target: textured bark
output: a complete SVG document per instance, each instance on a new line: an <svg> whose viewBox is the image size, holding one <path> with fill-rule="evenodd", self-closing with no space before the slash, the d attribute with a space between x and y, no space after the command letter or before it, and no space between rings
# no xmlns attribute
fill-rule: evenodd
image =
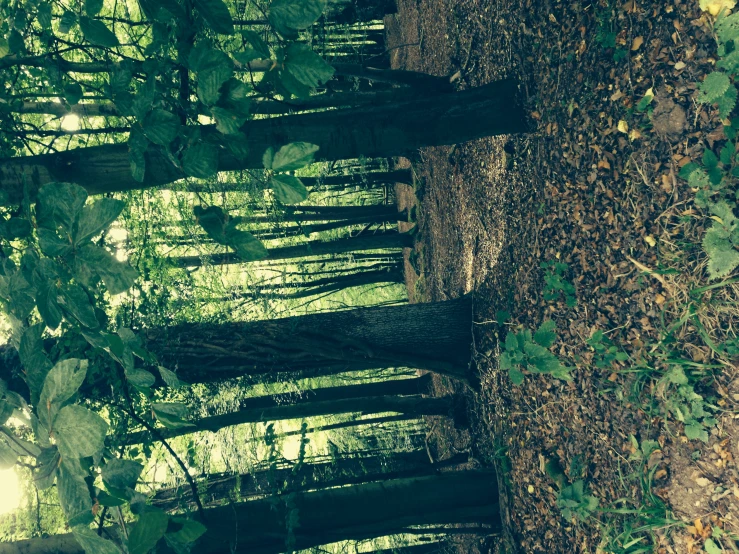
<svg viewBox="0 0 739 554"><path fill-rule="evenodd" d="M462 464L468 461L468 454L459 454L432 464L425 450L376 456L345 456L332 461L315 464L304 464L297 469L292 467L258 471L247 474L219 474L207 476L197 484L202 505L212 505L230 498L245 499L249 497L272 494L279 489L285 492L305 491L339 486L354 485L369 482L432 474L442 468ZM192 489L188 486L160 490L151 499L152 505L168 511L180 509L195 510ZM286 484L286 489L280 489Z"/></svg>
<svg viewBox="0 0 739 554"><path fill-rule="evenodd" d="M290 506L271 498L206 509L207 530L192 549L199 554L221 554L225 552L251 554L279 554L290 549L300 550L341 540L363 540L398 533L408 526L480 522L492 524L492 530L500 528L497 485L494 473L481 471L460 471L420 477L391 480L290 495L285 500L290 500ZM67 534L40 539L33 539L0 545L0 554L83 554L82 550ZM300 523L292 528L292 538L288 525L293 509Z"/></svg>
<svg viewBox="0 0 739 554"><path fill-rule="evenodd" d="M412 246L413 240L409 235L392 231L366 236L353 237L331 241L311 241L301 245L271 248L267 257L253 261L279 260L317 256L343 254L350 252L408 247ZM229 252L221 254L214 254L206 256L184 256L168 258L169 262L178 267L184 268L199 267L207 263L211 265L250 263Z"/></svg>
<svg viewBox="0 0 739 554"><path fill-rule="evenodd" d="M186 324L145 331L148 348L156 354L164 365L177 370L180 377L188 382L205 382L240 376L289 371L302 372L306 374L330 374L345 371L392 367L411 367L444 373L459 378L466 378L470 359L472 313L471 298L464 298L442 302L356 309L261 321L212 324Z"/></svg>
<svg viewBox="0 0 739 554"><path fill-rule="evenodd" d="M306 141L319 146L317 158L329 161L364 157L385 157L406 154L422 147L459 143L487 136L522 132L526 130L524 115L518 100L517 85L512 81L501 81L459 92L425 97L408 102L400 102L366 108L335 110L248 121L242 129L249 143L249 154L243 159L236 158L225 149L220 150L219 167L221 171L262 168L262 155L268 146L278 147L296 141ZM0 160L0 189L8 195L9 201L17 203L22 199L24 182L28 184L31 194L44 183L57 181L78 183L92 194L139 189L167 184L183 177L182 171L173 165L161 148L151 146L145 154L147 168L143 182L136 182L131 175L127 144L112 144L71 150L58 153ZM201 128L204 135L216 132L213 127L205 126Z"/></svg>
<svg viewBox="0 0 739 554"><path fill-rule="evenodd" d="M396 412L414 416L429 415L449 415L453 406L451 397L429 398L416 394L405 396L392 395L360 396L367 393L362 387L370 389L369 385L356 385L348 387L334 387L312 391L316 396L309 396L289 404L254 408L245 400L243 404L248 406L237 411L215 416L206 417L194 422L193 425L176 429L158 429L158 437L154 438L147 430L129 434L126 439L128 444L139 444L155 440L168 439L204 431L214 432L227 427L247 423L267 422L348 413L372 414L377 413ZM399 389L416 388L417 383L392 385L393 381L379 384L385 386L376 388ZM257 404L271 401L271 397L260 397L247 400ZM337 394L331 389L348 389L340 391L344 396L332 398Z"/></svg>

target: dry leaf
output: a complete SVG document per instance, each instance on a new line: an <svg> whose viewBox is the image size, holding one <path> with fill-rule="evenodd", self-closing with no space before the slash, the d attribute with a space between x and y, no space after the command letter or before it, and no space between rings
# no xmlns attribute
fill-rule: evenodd
<svg viewBox="0 0 739 554"><path fill-rule="evenodd" d="M643 44L644 40L643 36L638 36L632 41L631 50L634 51L638 50L641 46Z"/></svg>
<svg viewBox="0 0 739 554"><path fill-rule="evenodd" d="M708 11L711 15L716 16L723 10L729 11L734 8L736 4L736 0L700 0L700 8L705 11Z"/></svg>
<svg viewBox="0 0 739 554"><path fill-rule="evenodd" d="M617 127L620 132L624 133L628 133L629 128L628 123L624 120L619 120L618 125Z"/></svg>

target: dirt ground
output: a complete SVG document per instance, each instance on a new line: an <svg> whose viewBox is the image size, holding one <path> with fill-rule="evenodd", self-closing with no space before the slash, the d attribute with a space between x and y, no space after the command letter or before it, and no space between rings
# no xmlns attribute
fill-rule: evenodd
<svg viewBox="0 0 739 554"><path fill-rule="evenodd" d="M482 392L470 396L472 423L468 433L440 423L433 428L434 448L440 453L471 449L480 463L498 467L505 533L486 545L491 552L550 553L661 552L683 554L703 551L709 538L729 552L739 552L729 535L739 532L739 476L734 461L738 452L736 367L726 365L712 375L711 393L723 409L707 443L687 440L679 425L658 408L659 379L644 376L636 366L643 353L664 337L665 322L681 321L691 285L706 283L700 243L706 220L698 216L688 184L677 176L680 168L722 139L721 123L714 109L695 103L696 84L716 63L709 17L700 11L697 0L562 1L554 0L398 0L398 13L385 18L392 67L445 76L458 75L462 89L507 77L518 78L532 129L527 135L489 138L455 146L423 149L413 164L417 186L397 188L401 207L417 202L417 248L407 254L407 281L412 301L436 301L472 292L475 300L475 359L482 378ZM569 383L544 375L527 375L523 384L515 387L497 362L506 331L519 325L534 330L545 318L556 321L558 337L554 352L575 371ZM584 520L565 520L557 504L559 485L551 468L559 467L569 483L582 479L601 508ZM543 261L567 262L566 278L576 286L577 306L543 298ZM629 355L629 359L597 368L586 340L600 328ZM712 362L712 354L696 337L696 329L684 323L674 328L682 357L700 364ZM649 117L635 108L650 88L655 93ZM451 382L437 379L439 389L467 391ZM652 453L640 457L639 445L656 440ZM720 293L736 304L737 290L726 286ZM704 321L719 333L728 320ZM502 309L512 316L505 326L496 321Z"/></svg>

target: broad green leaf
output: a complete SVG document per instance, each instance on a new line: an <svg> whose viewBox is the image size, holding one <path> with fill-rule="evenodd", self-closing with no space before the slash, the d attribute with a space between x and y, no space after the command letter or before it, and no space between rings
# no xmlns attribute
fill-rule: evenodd
<svg viewBox="0 0 739 554"><path fill-rule="evenodd" d="M24 218L16 217L12 217L7 221L6 228L6 233L9 239L12 240L20 238L25 238L31 234L32 227L30 221Z"/></svg>
<svg viewBox="0 0 739 554"><path fill-rule="evenodd" d="M77 17L75 13L69 10L65 10L60 20L58 27L58 31L63 34L69 33L72 27L77 21Z"/></svg>
<svg viewBox="0 0 739 554"><path fill-rule="evenodd" d="M59 298L59 304L82 325L90 329L96 329L100 327L96 317L88 296L80 286L75 284L69 284L62 288Z"/></svg>
<svg viewBox="0 0 739 554"><path fill-rule="evenodd" d="M95 45L105 47L114 47L120 44L114 33L101 21L84 16L80 16L79 21L81 30L86 40Z"/></svg>
<svg viewBox="0 0 739 554"><path fill-rule="evenodd" d="M137 481L143 469L142 465L135 461L115 458L108 461L102 468L102 476L103 480L106 484L118 489L134 488Z"/></svg>
<svg viewBox="0 0 739 554"><path fill-rule="evenodd" d="M268 17L270 22L277 32L284 36L289 37L296 35L296 31L305 29L317 21L324 11L327 5L327 0L275 0L270 4Z"/></svg>
<svg viewBox="0 0 739 554"><path fill-rule="evenodd" d="M102 10L104 1L102 0L85 0L84 5L86 15L91 17L96 15Z"/></svg>
<svg viewBox="0 0 739 554"><path fill-rule="evenodd" d="M145 157L143 152L131 150L129 153L129 160L132 176L134 180L140 183L144 181L145 177L145 165L146 167Z"/></svg>
<svg viewBox="0 0 739 554"><path fill-rule="evenodd" d="M699 423L695 423L691 424L686 424L684 427L686 437L690 440L694 440L698 439L704 442L708 442L708 434L706 429Z"/></svg>
<svg viewBox="0 0 739 554"><path fill-rule="evenodd" d="M244 51L234 53L233 56L238 62L245 65L252 61L260 59L270 59L271 53L268 45L259 34L253 31L246 30L242 30L241 34L244 40L247 44Z"/></svg>
<svg viewBox="0 0 739 554"><path fill-rule="evenodd" d="M164 512L155 508L149 508L140 516L137 522L133 527L128 538L128 550L129 554L148 554L165 534L169 520L169 516Z"/></svg>
<svg viewBox="0 0 739 554"><path fill-rule="evenodd" d="M683 368L680 366L674 366L666 375L666 379L670 382L674 384L683 385L688 383L688 379L684 372Z"/></svg>
<svg viewBox="0 0 739 554"><path fill-rule="evenodd" d="M0 295L5 299L12 314L17 318L22 319L28 316L35 306L35 292L33 288L25 279L20 271L16 271L5 278L0 278Z"/></svg>
<svg viewBox="0 0 739 554"><path fill-rule="evenodd" d="M51 368L45 379L43 388L41 392L37 412L40 418L47 427L51 427L55 413L62 404L74 396L83 383L86 375L88 364L87 360L73 359L61 360Z"/></svg>
<svg viewBox="0 0 739 554"><path fill-rule="evenodd" d="M58 471L57 488L60 504L69 525L72 526L83 525L91 523L94 518L92 510L93 506L88 487L83 477L70 469L67 463L62 463Z"/></svg>
<svg viewBox="0 0 739 554"><path fill-rule="evenodd" d="M138 272L126 262L119 261L115 256L102 247L90 244L79 249L76 259L77 265L83 264L87 267L79 269L91 271L99 275L111 295L117 295L130 289L133 285L138 277Z"/></svg>
<svg viewBox="0 0 739 554"><path fill-rule="evenodd" d="M56 232L52 230L40 227L37 233L39 241L39 247L44 254L50 257L62 257L72 253L73 247L70 241L60 238Z"/></svg>
<svg viewBox="0 0 739 554"><path fill-rule="evenodd" d="M193 543L205 533L207 529L204 525L191 519L186 519L182 517L172 517L173 522L182 526L178 531L165 534L165 538L168 544L177 552L189 552L189 545Z"/></svg>
<svg viewBox="0 0 739 554"><path fill-rule="evenodd" d="M153 109L145 118L143 124L143 133L151 142L159 145L166 146L177 136L180 126L179 120L175 114L161 109Z"/></svg>
<svg viewBox="0 0 739 554"><path fill-rule="evenodd" d="M284 204L297 204L308 198L308 191L301 181L297 178L291 175L285 174L274 174L270 180L270 185L278 201Z"/></svg>
<svg viewBox="0 0 739 554"><path fill-rule="evenodd" d="M17 460L18 456L6 443L4 437L0 437L0 470L6 470L12 468L15 464Z"/></svg>
<svg viewBox="0 0 739 554"><path fill-rule="evenodd" d="M210 109L210 111L216 122L216 127L219 132L228 135L239 133L241 127L247 119L247 118L231 111L220 107L215 106Z"/></svg>
<svg viewBox="0 0 739 554"><path fill-rule="evenodd" d="M207 178L212 176L217 172L218 164L218 150L214 145L202 142L198 142L186 149L182 157L182 168L186 175L199 178Z"/></svg>
<svg viewBox="0 0 739 554"><path fill-rule="evenodd" d="M234 31L233 20L229 12L227 5L221 0L194 0L194 6L197 11L215 33L232 35Z"/></svg>
<svg viewBox="0 0 739 554"><path fill-rule="evenodd" d="M0 37L0 58L3 58L7 56L10 52L10 47L8 42L4 37Z"/></svg>
<svg viewBox="0 0 739 554"><path fill-rule="evenodd" d="M533 338L536 343L546 348L550 348L556 340L556 332L555 334L556 325L554 321L550 320L546 320L541 325L537 331L534 334Z"/></svg>
<svg viewBox="0 0 739 554"><path fill-rule="evenodd" d="M174 388L178 388L184 385L183 384L174 372L162 366L157 366L162 379L168 387Z"/></svg>
<svg viewBox="0 0 739 554"><path fill-rule="evenodd" d="M271 146L263 153L262 161L264 168L269 170L273 168L273 162L275 154L274 150Z"/></svg>
<svg viewBox="0 0 739 554"><path fill-rule="evenodd" d="M123 63L114 64L110 74L110 86L112 95L115 96L119 95L128 91L131 82L133 77L133 74L128 64Z"/></svg>
<svg viewBox="0 0 739 554"><path fill-rule="evenodd" d="M319 149L317 145L304 142L294 142L284 146L275 154L271 164L271 169L278 171L288 171L301 168L313 162L314 156Z"/></svg>
<svg viewBox="0 0 739 554"><path fill-rule="evenodd" d="M704 548L707 554L725 554L723 549L716 544L713 540L709 538L704 542Z"/></svg>
<svg viewBox="0 0 739 554"><path fill-rule="evenodd" d="M731 83L727 74L722 72L712 72L706 76L703 82L699 84L699 94L696 100L701 103L711 103L716 101L725 94L731 85Z"/></svg>
<svg viewBox="0 0 739 554"><path fill-rule="evenodd" d="M731 85L727 90L717 101L717 105L719 110L719 118L727 118L732 112L736 105L739 94L735 85Z"/></svg>
<svg viewBox="0 0 739 554"><path fill-rule="evenodd" d="M166 403L162 402L156 402L151 404L152 409L158 421L167 428L172 429L195 426L184 419L188 416L188 409L183 403L170 402Z"/></svg>
<svg viewBox="0 0 739 554"><path fill-rule="evenodd" d="M52 21L52 8L50 3L44 2L39 5L37 15L37 19L40 26L44 29L50 29Z"/></svg>
<svg viewBox="0 0 739 554"><path fill-rule="evenodd" d="M203 70L197 72L197 94L201 102L207 106L212 106L220 100L221 96L221 87L233 76L233 66L231 61L224 53L224 60L220 63Z"/></svg>
<svg viewBox="0 0 739 554"><path fill-rule="evenodd" d="M100 536L98 536L97 532L91 529L86 525L79 525L72 528L75 539L87 554L121 554L121 552L115 543Z"/></svg>
<svg viewBox="0 0 739 554"><path fill-rule="evenodd" d="M524 374L520 370L516 368L509 368L509 377L514 385L520 385L524 382L525 378Z"/></svg>
<svg viewBox="0 0 739 554"><path fill-rule="evenodd" d="M155 376L151 373L142 369L133 367L125 371L126 377L131 384L139 388L145 389L151 387L155 384L156 380Z"/></svg>
<svg viewBox="0 0 739 554"><path fill-rule="evenodd" d="M57 445L63 458L81 458L94 455L102 449L108 425L102 418L93 412L79 405L67 405L60 410L53 424Z"/></svg>
<svg viewBox="0 0 739 554"><path fill-rule="evenodd" d="M83 96L83 91L81 86L77 83L72 83L64 86L64 97L68 104L74 105L79 103Z"/></svg>
<svg viewBox="0 0 739 554"><path fill-rule="evenodd" d="M31 397L32 403L37 404L39 396L44 386L46 377L52 365L46 355L43 343L43 334L44 326L40 324L26 328L21 337L19 347L19 357L24 369L27 383L31 392Z"/></svg>
<svg viewBox="0 0 739 554"><path fill-rule="evenodd" d="M39 227L50 229L54 229L60 226L67 232L71 234L74 225L86 201L88 195L85 189L75 184L55 182L43 185L39 190L36 208L36 217Z"/></svg>
<svg viewBox="0 0 739 554"><path fill-rule="evenodd" d="M216 206L211 206L205 209L198 206L193 210L199 223L213 240L221 244L232 247L241 258L246 261L258 260L266 257L268 253L264 246L252 234L237 228L238 220L232 219L220 208Z"/></svg>
<svg viewBox="0 0 739 554"><path fill-rule="evenodd" d="M299 43L292 43L285 49L285 71L289 72L294 78L302 84L311 88L315 88L320 84L324 83L332 78L335 70L321 57L311 50L307 45Z"/></svg>
<svg viewBox="0 0 739 554"><path fill-rule="evenodd" d="M103 198L91 204L85 206L79 218L78 227L76 232L73 237L75 246L78 246L84 242L92 238L108 228L119 215L125 206L125 202L110 198Z"/></svg>
<svg viewBox="0 0 739 554"><path fill-rule="evenodd" d="M217 105L241 116L246 116L250 115L251 99L249 96L249 89L246 84L235 78L231 78L222 85L221 90L221 97Z"/></svg>

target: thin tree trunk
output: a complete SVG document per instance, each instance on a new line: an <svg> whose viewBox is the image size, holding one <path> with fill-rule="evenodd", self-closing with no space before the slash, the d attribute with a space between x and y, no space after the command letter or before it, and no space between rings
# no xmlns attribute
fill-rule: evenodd
<svg viewBox="0 0 739 554"><path fill-rule="evenodd" d="M384 480L433 474L441 468L462 464L468 462L468 455L463 453L432 464L426 452L422 451L394 453L376 456L346 456L333 461L271 470L267 469L246 474L226 474L208 475L199 483L200 499L204 505L212 505L236 495L238 499L271 494L278 490L283 493L288 492L305 491ZM191 488L187 486L160 490L151 499L152 505L168 511L185 508L189 510L195 508Z"/></svg>
<svg viewBox="0 0 739 554"><path fill-rule="evenodd" d="M495 473L486 471L458 471L420 477L398 479L289 495L281 503L274 498L248 501L227 506L205 509L207 531L196 543L193 551L199 554L220 554L224 552L251 554L279 554L286 551L305 549L342 540L365 540L397 533L410 526L482 522L492 524L492 530L501 528ZM0 554L85 554L69 534L0 544ZM297 517L299 526L289 524Z"/></svg>
<svg viewBox="0 0 739 554"><path fill-rule="evenodd" d="M220 171L228 171L262 167L262 155L268 146L279 147L289 142L304 141L320 146L316 158L328 161L364 157L387 157L412 152L422 147L463 142L486 136L526 131L525 117L518 100L517 85L512 81L501 81L454 93L419 98L415 101L395 103L373 107L303 114L249 121L242 128L249 144L249 154L240 160L224 149L220 151ZM142 183L135 181L131 175L127 144L112 144L71 150L58 153L0 160L0 187L8 196L9 202L19 202L23 197L24 183L33 195L38 187L47 182L74 182L84 187L92 194L130 190L167 184L183 177L182 169L174 166L162 149L151 146L146 153L146 173ZM205 136L215 132L210 125L200 128Z"/></svg>
<svg viewBox="0 0 739 554"><path fill-rule="evenodd" d="M311 241L302 245L271 248L267 257L256 261L290 259L317 256L342 254L350 252L410 247L414 244L411 236L393 231L389 233L378 233L374 235L345 238L332 241ZM201 256L190 256L171 257L167 260L176 267L187 268L200 267L206 263L213 265L250 263L229 252L220 254L213 254Z"/></svg>
<svg viewBox="0 0 739 554"><path fill-rule="evenodd" d="M219 324L189 323L142 332L149 349L157 354L162 364L176 371L187 382L206 382L247 375L253 376L276 372L298 372L327 375L345 371L399 367L413 367L447 374L457 378L467 379L470 359L472 312L471 298L466 297L443 302L354 309L270 320Z"/></svg>
<svg viewBox="0 0 739 554"><path fill-rule="evenodd" d="M347 413L357 413L368 414L390 412L410 414L415 416L426 415L448 415L452 406L450 397L434 398L423 397L418 393L427 389L429 380L422 378L397 380L375 383L318 389L308 392L307 396L288 402L291 395L278 395L245 399L239 410L221 415L205 417L195 422L190 426L174 429L158 429L159 437L154 438L148 431L135 432L128 435L127 440L128 444L140 444L152 440L173 438L203 431L215 432L223 428L240 424L277 421Z"/></svg>

